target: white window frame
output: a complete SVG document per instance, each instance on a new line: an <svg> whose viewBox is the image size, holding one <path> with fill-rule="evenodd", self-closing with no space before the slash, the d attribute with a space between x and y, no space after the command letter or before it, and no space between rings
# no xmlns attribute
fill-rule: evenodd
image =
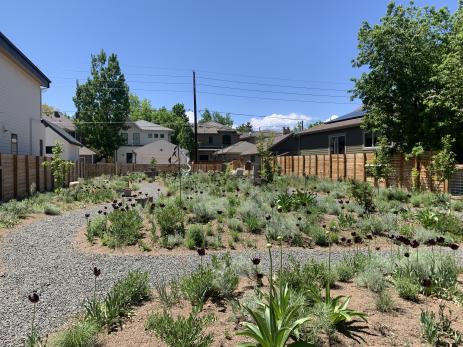
<svg viewBox="0 0 463 347"><path fill-rule="evenodd" d="M140 133L133 133L132 136L133 145L140 145ZM135 140L136 136L137 138L137 143Z"/></svg>
<svg viewBox="0 0 463 347"><path fill-rule="evenodd" d="M347 138L346 133L339 133L335 134L329 135L328 144L328 154L331 155L342 154L346 154L347 146ZM333 138L337 138L339 137L344 137L345 144L344 147L344 153L335 153L331 153L331 139ZM339 152L339 140L337 143L337 151Z"/></svg>
<svg viewBox="0 0 463 347"><path fill-rule="evenodd" d="M121 133L121 135L123 138L125 142L124 141L124 145L128 145L128 133L124 132L126 133Z"/></svg>
<svg viewBox="0 0 463 347"><path fill-rule="evenodd" d="M18 135L12 133L10 137L11 145L11 153L15 155L19 154L18 153Z"/></svg>

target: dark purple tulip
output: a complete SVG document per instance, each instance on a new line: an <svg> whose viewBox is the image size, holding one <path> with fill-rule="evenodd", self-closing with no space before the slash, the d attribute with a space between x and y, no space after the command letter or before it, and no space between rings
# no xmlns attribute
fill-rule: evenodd
<svg viewBox="0 0 463 347"><path fill-rule="evenodd" d="M101 269L99 269L96 267L93 268L93 273L95 277L99 277L101 273Z"/></svg>
<svg viewBox="0 0 463 347"><path fill-rule="evenodd" d="M260 258L255 257L251 259L252 263L257 266L258 265L259 265L261 260L260 259Z"/></svg>
<svg viewBox="0 0 463 347"><path fill-rule="evenodd" d="M380 249L380 247L378 246L374 248L376 249L374 250L379 251Z"/></svg>
<svg viewBox="0 0 463 347"><path fill-rule="evenodd" d="M409 252L405 252L404 255L407 259L410 255L410 253Z"/></svg>
<svg viewBox="0 0 463 347"><path fill-rule="evenodd" d="M165 205L164 203L160 203L159 205L162 209L163 207L164 209Z"/></svg>
<svg viewBox="0 0 463 347"><path fill-rule="evenodd" d="M416 240L412 240L410 244L412 248L416 248L419 247L420 243L420 242Z"/></svg>
<svg viewBox="0 0 463 347"><path fill-rule="evenodd" d="M302 220L302 217L299 216L297 219L300 221Z"/></svg>
<svg viewBox="0 0 463 347"><path fill-rule="evenodd" d="M221 210L217 210L217 214L220 215L224 214L223 213L223 211Z"/></svg>
<svg viewBox="0 0 463 347"><path fill-rule="evenodd" d="M354 242L357 243L362 243L362 237L360 236L355 236L354 238Z"/></svg>
<svg viewBox="0 0 463 347"><path fill-rule="evenodd" d="M28 296L29 301L34 304L37 304L35 303L39 302L40 297L39 296L36 292L35 290L33 293Z"/></svg>
<svg viewBox="0 0 463 347"><path fill-rule="evenodd" d="M270 215L266 215L265 218L268 222L271 218L271 216Z"/></svg>
<svg viewBox="0 0 463 347"><path fill-rule="evenodd" d="M368 240L372 240L373 239L373 235L370 233L366 235L366 237Z"/></svg>
<svg viewBox="0 0 463 347"><path fill-rule="evenodd" d="M429 246L435 246L437 242L436 241L435 239L431 239L427 241L426 240L426 245Z"/></svg>
<svg viewBox="0 0 463 347"><path fill-rule="evenodd" d="M280 207L276 210L280 213L282 212L282 208Z"/></svg>
<svg viewBox="0 0 463 347"><path fill-rule="evenodd" d="M199 248L198 247L197 252L200 257L205 256L206 252L204 248Z"/></svg>
<svg viewBox="0 0 463 347"><path fill-rule="evenodd" d="M355 231L352 231L351 234L352 237L355 237L357 235Z"/></svg>
<svg viewBox="0 0 463 347"><path fill-rule="evenodd" d="M346 243L348 244L346 245L351 245L352 244L352 240L351 239L347 239Z"/></svg>
<svg viewBox="0 0 463 347"><path fill-rule="evenodd" d="M89 213L85 213L85 218L89 219L88 218L90 217L90 214Z"/></svg>
<svg viewBox="0 0 463 347"><path fill-rule="evenodd" d="M272 202L271 204L270 202L270 207L273 209L275 206L276 205Z"/></svg>
<svg viewBox="0 0 463 347"><path fill-rule="evenodd" d="M423 278L420 282L421 286L425 288L427 288L431 287L432 283L432 280L429 278Z"/></svg>
<svg viewBox="0 0 463 347"><path fill-rule="evenodd" d="M344 243L346 240L346 238L345 237L341 237L340 240L340 241Z"/></svg>
<svg viewBox="0 0 463 347"><path fill-rule="evenodd" d="M256 274L256 275L259 280L263 279L264 275L265 274L259 273Z"/></svg>
<svg viewBox="0 0 463 347"><path fill-rule="evenodd" d="M448 246L453 250L455 251L456 250L460 247L458 246L460 245L453 243Z"/></svg>

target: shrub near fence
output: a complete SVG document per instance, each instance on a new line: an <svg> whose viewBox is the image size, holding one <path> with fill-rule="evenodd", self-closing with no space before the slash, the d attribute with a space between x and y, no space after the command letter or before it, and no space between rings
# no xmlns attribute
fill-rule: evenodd
<svg viewBox="0 0 463 347"><path fill-rule="evenodd" d="M53 178L50 168L43 167L42 163L51 159L46 157L23 155L0 154L0 201L7 201L11 199L20 199L28 196L31 192L31 187L35 187L35 191L49 191L53 189ZM119 164L109 163L87 164L83 162L76 162L74 166L67 172L65 179L66 185L81 178L87 178L96 177L102 175L121 175L132 172L141 172L151 170L150 164ZM215 164L201 163L191 165L192 171L223 171L223 164ZM178 169L178 165L156 165L157 172L176 172ZM186 169L185 164L181 168Z"/></svg>
<svg viewBox="0 0 463 347"><path fill-rule="evenodd" d="M291 156L280 156L275 158L274 165L274 169L279 168L282 175L292 175L301 176L305 175L334 180L345 180L352 179L371 182L376 185L373 177L369 176L367 171L368 163L374 158L374 153L352 153L348 154ZM446 182L442 185L429 174L429 166L432 155L432 152L427 152L416 159L405 160L404 154L398 154L394 155L391 161L393 169L393 173L386 182L379 185L393 185L404 188L409 189L413 188L412 169L415 168L420 172L420 189L426 190L449 191L452 193L463 190L452 185L452 182L462 182L455 179L450 180L450 185ZM456 176L460 177L463 166L457 166L458 170Z"/></svg>

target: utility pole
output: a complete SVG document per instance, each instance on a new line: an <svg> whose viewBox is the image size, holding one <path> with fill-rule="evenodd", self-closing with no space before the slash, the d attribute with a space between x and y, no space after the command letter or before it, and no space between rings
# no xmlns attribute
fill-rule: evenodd
<svg viewBox="0 0 463 347"><path fill-rule="evenodd" d="M194 69L193 72L193 87L194 107L194 134L195 142L194 146L195 156L195 163L198 163L198 144L197 125L197 110L196 91L196 77Z"/></svg>
<svg viewBox="0 0 463 347"><path fill-rule="evenodd" d="M180 145L177 145L177 152L178 168L179 186L179 190L180 204L182 204L182 186L181 175L182 177L181 168L181 164L180 149Z"/></svg>

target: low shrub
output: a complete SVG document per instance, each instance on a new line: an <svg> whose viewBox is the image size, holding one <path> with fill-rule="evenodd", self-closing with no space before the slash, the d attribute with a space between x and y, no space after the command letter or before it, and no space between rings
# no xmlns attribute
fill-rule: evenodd
<svg viewBox="0 0 463 347"><path fill-rule="evenodd" d="M409 277L403 276L399 276L401 277L396 277L394 280L394 284L397 291L400 297L406 300L415 301L419 300L418 299L418 295L420 291L420 287L418 283L416 281Z"/></svg>
<svg viewBox="0 0 463 347"><path fill-rule="evenodd" d="M221 257L213 255L211 260L211 264L213 276L212 287L212 291L211 295L215 297L231 299L233 295L238 286L239 280L239 276L236 270L232 265L231 257L229 253L227 253Z"/></svg>
<svg viewBox="0 0 463 347"><path fill-rule="evenodd" d="M361 206L362 206L365 212L368 213L374 210L373 190L371 186L368 182L363 182L352 180L350 182L350 193L356 202Z"/></svg>
<svg viewBox="0 0 463 347"><path fill-rule="evenodd" d="M104 242L108 247L113 248L129 245L135 245L141 236L140 232L143 223L143 219L137 209L130 209L126 211L122 210L115 210L108 215L108 220L110 223L106 233L107 237Z"/></svg>
<svg viewBox="0 0 463 347"><path fill-rule="evenodd" d="M97 323L91 320L83 320L78 322L58 336L55 342L54 341L54 346L59 347L96 347L99 345L97 335L100 329Z"/></svg>
<svg viewBox="0 0 463 347"><path fill-rule="evenodd" d="M384 313L389 313L393 311L394 307L394 302L392 297L388 291L386 290L382 290L384 291L379 292L375 302L377 310Z"/></svg>
<svg viewBox="0 0 463 347"><path fill-rule="evenodd" d="M155 313L149 316L148 320L146 323L146 329L152 331L170 347L206 347L211 345L213 341L213 334L205 334L204 330L206 326L213 322L215 319L213 315L208 315L202 318L192 313L186 318L180 316L175 319L169 312L164 312L161 314Z"/></svg>
<svg viewBox="0 0 463 347"><path fill-rule="evenodd" d="M131 313L133 306L138 305L150 298L150 289L148 281L148 274L140 271L130 271L126 277L118 281L106 296L102 302L94 301L90 301L84 305L86 313L85 318L94 322L101 328L106 327L109 332L116 328L121 326L123 319Z"/></svg>
<svg viewBox="0 0 463 347"><path fill-rule="evenodd" d="M358 274L355 279L356 284L362 287L368 288L370 290L376 293L380 293L386 289L388 284L386 279L381 269L377 268L373 265L366 267L363 271Z"/></svg>
<svg viewBox="0 0 463 347"><path fill-rule="evenodd" d="M201 311L204 304L207 299L211 295L214 285L214 276L211 268L207 267L203 267L198 269L194 271L189 275L181 279L179 283L179 287L183 295L183 297L189 301L193 307L195 311Z"/></svg>
<svg viewBox="0 0 463 347"><path fill-rule="evenodd" d="M198 224L193 224L187 230L185 243L189 249L193 249L203 247L207 246L206 245L206 239L203 226Z"/></svg>
<svg viewBox="0 0 463 347"><path fill-rule="evenodd" d="M156 207L154 215L155 215L155 219L160 228L161 236L162 237L169 235L179 235L184 236L185 231L184 224L184 214L183 210L171 202L164 204L164 207Z"/></svg>
<svg viewBox="0 0 463 347"><path fill-rule="evenodd" d="M55 205L49 204L47 204L44 208L43 212L47 215L53 215L53 216L61 214L60 208Z"/></svg>
<svg viewBox="0 0 463 347"><path fill-rule="evenodd" d="M97 237L102 238L105 232L106 232L107 224L107 220L106 216L100 215L90 220L87 226L87 231L86 236L88 241L92 243L93 243L95 238Z"/></svg>
<svg viewBox="0 0 463 347"><path fill-rule="evenodd" d="M338 275L340 281L343 282L347 282L353 279L356 273L356 271L355 267L352 263L348 262L341 261L339 264L337 264L335 268Z"/></svg>

